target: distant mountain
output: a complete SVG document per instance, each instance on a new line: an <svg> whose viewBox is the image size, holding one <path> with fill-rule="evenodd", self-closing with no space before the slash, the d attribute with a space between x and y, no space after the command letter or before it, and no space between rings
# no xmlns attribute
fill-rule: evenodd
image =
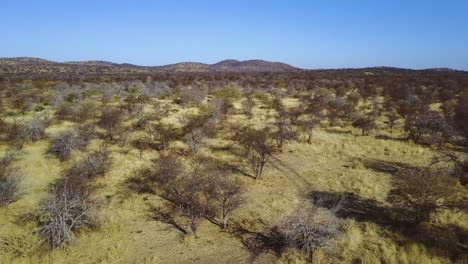
<svg viewBox="0 0 468 264"><path fill-rule="evenodd" d="M232 60L224 60L214 64L208 64L193 62L185 62L174 64L156 67L153 68L165 71L184 72L284 72L291 71L300 70L300 69L284 63L276 62L272 62L261 60L254 60L240 61L230 59Z"/></svg>
<svg viewBox="0 0 468 264"><path fill-rule="evenodd" d="M120 64L106 61L84 61L56 62L38 58L18 57L16 58L0 58L0 75L16 75L39 74L43 75L60 73L61 74L71 74L74 76L78 76L82 74L92 74L96 75L111 74L117 75L136 74L144 74L161 72L174 73L190 73L203 72L226 73L287 72L304 70L284 63L259 60L251 60L241 61L232 59L224 60L214 64L210 64L195 62L184 62L160 66L141 66L125 63ZM383 66L378 67L339 69L333 69L307 70L310 71L362 71L366 74L382 73L389 72L415 72L413 71L441 74L463 72L446 68L434 68L418 70Z"/></svg>
<svg viewBox="0 0 468 264"><path fill-rule="evenodd" d="M0 58L0 66L7 67L28 67L35 68L45 66L43 70L57 67L62 70L69 68L70 70L75 69L83 70L84 68L88 68L92 70L107 68L130 68L134 70L138 69L142 71L184 72L282 72L300 70L300 69L284 63L276 62L272 62L261 60L249 60L245 61L231 60L226 60L213 64L209 64L194 62L183 62L174 64L159 66L141 66L125 63L121 64L104 61L74 61L61 63L35 58L30 58L23 57L19 58Z"/></svg>

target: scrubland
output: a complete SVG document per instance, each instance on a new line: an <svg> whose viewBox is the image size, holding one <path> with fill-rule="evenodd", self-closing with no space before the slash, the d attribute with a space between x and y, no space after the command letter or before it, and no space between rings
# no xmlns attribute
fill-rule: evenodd
<svg viewBox="0 0 468 264"><path fill-rule="evenodd" d="M170 91L158 96L147 96L141 88L114 90L69 87L48 89L56 103L36 101L30 109L20 110L8 83L3 89L0 157L12 156L11 164L19 185L16 197L0 207L0 263L462 263L467 260L468 214L466 210L465 150L463 131L446 136L441 124L434 132L433 126L414 136L407 121L412 110L400 111L390 129L388 116L396 106L384 107L387 98L382 95L364 98L348 91L341 95L322 89L292 93L280 88L263 91L250 91L239 85L218 88L199 94L187 88L188 99ZM80 228L70 228L61 244L51 244L51 236L44 235L41 228L53 221L44 205L52 196L61 199L60 189L69 202L78 199L76 209L90 219L75 218L76 222L86 220ZM36 119L46 122L43 136L32 139L10 134L14 123L23 124ZM73 130L70 141L70 154L61 159L50 151L52 139L62 132ZM423 190L418 189L419 172L440 176ZM229 197L232 206L224 229L221 211L223 197ZM443 113L440 102L421 103L436 113ZM109 155L98 172L99 162L93 153ZM86 139L79 127L87 124L92 131ZM428 199L417 208L413 199ZM226 183L226 190L235 190L228 196L222 191ZM409 109L417 104L413 102L405 106ZM352 99L355 103L345 108ZM416 181L405 181L412 176Z"/></svg>

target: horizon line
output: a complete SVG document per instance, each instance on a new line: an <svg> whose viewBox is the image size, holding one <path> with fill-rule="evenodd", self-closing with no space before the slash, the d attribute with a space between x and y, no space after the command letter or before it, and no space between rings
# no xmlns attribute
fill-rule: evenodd
<svg viewBox="0 0 468 264"><path fill-rule="evenodd" d="M397 66L381 65L377 66L353 67L341 67L319 68L303 68L295 66L293 64L281 61L274 61L257 58L251 59L242 60L229 58L220 60L214 63L209 63L197 61L182 61L165 64L155 65L146 65L124 62L116 62L109 60L98 59L78 60L74 60L60 61L38 57L26 56L17 56L13 57L0 57L0 60L15 59L37 59L46 61L54 63L66 64L75 63L98 62L109 63L119 65L128 65L145 68L150 68L161 67L178 64L189 63L196 63L208 65L214 65L221 62L231 60L239 62L256 61L262 61L272 63L280 63L288 65L297 69L298 70L335 70L358 69L387 68L393 69L410 70L416 71L431 70L436 70L438 69L443 70L464 72L468 72L468 69L461 69L453 68L445 66L437 66L421 68L417 68Z"/></svg>

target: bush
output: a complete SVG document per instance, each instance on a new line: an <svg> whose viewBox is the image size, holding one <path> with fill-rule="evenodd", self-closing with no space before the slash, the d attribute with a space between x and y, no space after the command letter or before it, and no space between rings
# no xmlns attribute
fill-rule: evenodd
<svg viewBox="0 0 468 264"><path fill-rule="evenodd" d="M24 122L21 127L22 131L21 135L23 136L25 140L30 141L37 141L45 138L45 130L48 125L46 120L44 118L36 117L32 119Z"/></svg>
<svg viewBox="0 0 468 264"><path fill-rule="evenodd" d="M121 112L119 109L115 108L105 108L103 109L102 110L100 120L99 119L98 125L107 131L108 136L110 140L114 140L115 133L119 130L120 126L120 123L123 117Z"/></svg>
<svg viewBox="0 0 468 264"><path fill-rule="evenodd" d="M9 154L4 157L0 158L0 206L5 206L17 200L19 192L19 182L20 178L18 174L17 169L12 163L14 158L12 154Z"/></svg>
<svg viewBox="0 0 468 264"><path fill-rule="evenodd" d="M41 206L38 213L39 219L39 225L38 232L48 243L51 248L62 248L75 241L76 240L75 233L84 228L94 226L96 218L95 213L96 203L88 198L69 191L71 190L66 186L62 188L55 188L49 198Z"/></svg>
<svg viewBox="0 0 468 264"><path fill-rule="evenodd" d="M311 256L318 248L322 248L330 250L334 247L334 238L341 234L340 226L341 224L340 220L333 214L338 209L328 210L309 205L302 206L289 217L280 225L280 229L286 241L286 245L290 247L295 248Z"/></svg>
<svg viewBox="0 0 468 264"><path fill-rule="evenodd" d="M202 129L196 129L191 132L185 135L185 138L188 145L190 149L193 153L197 153L205 140L206 137L205 134Z"/></svg>
<svg viewBox="0 0 468 264"><path fill-rule="evenodd" d="M429 220L430 215L440 209L455 205L456 194L455 183L453 179L443 173L432 171L428 168L423 171L410 171L405 175L396 179L394 188L389 195L389 200L394 206L404 212L410 218L412 223L416 225L423 221Z"/></svg>
<svg viewBox="0 0 468 264"><path fill-rule="evenodd" d="M67 177L93 178L95 177L104 175L107 172L111 165L110 151L107 146L101 146L100 150L94 151L89 154L84 158L73 166L72 166L68 172Z"/></svg>
<svg viewBox="0 0 468 264"><path fill-rule="evenodd" d="M48 153L55 155L59 160L63 161L69 158L71 154L71 152L75 149L84 147L85 143L84 141L77 137L74 131L65 131L67 132L62 132L58 134L53 137L50 145L48 151Z"/></svg>

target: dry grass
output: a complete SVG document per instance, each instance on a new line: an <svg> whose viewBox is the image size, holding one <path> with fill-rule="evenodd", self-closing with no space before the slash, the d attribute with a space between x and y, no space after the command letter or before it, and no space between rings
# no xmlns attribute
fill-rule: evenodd
<svg viewBox="0 0 468 264"><path fill-rule="evenodd" d="M250 254L233 235L206 221L201 224L198 239L187 236L163 223L152 220L148 214L149 205L160 206L166 202L154 195L133 193L124 187L124 183L137 168L151 164L151 160L159 155L154 151L145 151L141 159L136 148L124 155L119 147L112 147L113 167L105 176L96 180L94 184L98 188L94 196L102 202L101 212L101 224L97 230L78 234L79 243L69 248L56 250L46 254L44 250L36 250L35 246L39 238L33 234L35 227L31 222L18 223L24 214L32 213L45 198L50 184L60 177L61 170L79 158L80 154L75 154L69 162L62 163L45 154L48 144L46 140L25 144L17 162L24 177L21 183L23 194L19 200L5 208L0 208L0 241L18 235L27 246L16 251L0 251L0 263L247 263L251 260ZM391 176L385 173L373 171L364 165L366 159L408 163L415 166L427 164L433 153L430 149L400 141L376 139L371 136L354 138L353 134L328 132L324 129L317 129L310 145L301 142L288 144L282 153L275 155L266 166L263 179L256 181L240 174L234 174L249 187L245 196L246 204L233 215L232 222L245 224L254 229L276 224L285 216L289 214L305 195L312 191L352 192L358 196L384 202L391 185ZM378 260L385 263L447 263L448 259L432 255L427 248L420 244L409 243L405 238L384 229L375 224L346 220L345 235L339 239L339 253L332 257L319 250L314 256L313 263L350 263L360 256L362 263L374 263ZM249 169L239 161L238 157L229 152L230 141L221 138L209 139L200 152L236 166L248 173ZM279 259L271 254L264 254L255 259L254 263L306 263L306 259L295 250L288 250ZM436 221L447 224L452 223L468 229L467 214L444 211L435 216ZM251 123L267 123L273 120L258 104L253 110L254 117ZM174 105L174 112L163 121L176 124L183 112L197 113L195 108L183 109ZM73 123L63 122L46 129L49 135L70 127ZM248 124L248 120L241 113L229 117L229 122ZM286 98L285 103L289 106L298 105L296 100ZM176 142L170 148L185 148L184 142ZM99 145L100 140L95 140L87 147L92 149ZM0 153L6 151L7 145L0 145Z"/></svg>

